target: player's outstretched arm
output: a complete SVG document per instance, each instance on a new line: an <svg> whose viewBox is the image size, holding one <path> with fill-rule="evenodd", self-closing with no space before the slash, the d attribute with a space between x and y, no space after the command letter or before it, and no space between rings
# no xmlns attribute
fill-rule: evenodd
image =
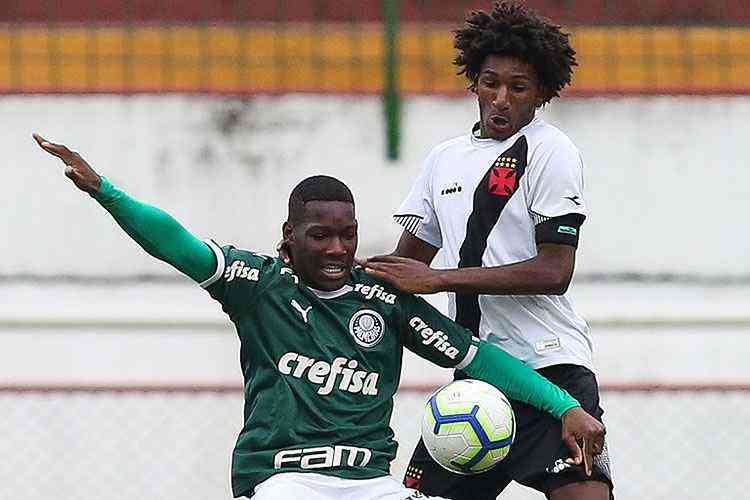
<svg viewBox="0 0 750 500"><path fill-rule="evenodd" d="M402 340L406 348L442 367L451 367L463 372L466 376L492 384L512 399L526 403L548 413L562 421L562 439L571 451L570 463L584 466L589 474L593 455L602 452L605 432L603 425L582 409L579 402L568 393L517 359L498 347L472 336L470 332L443 315L421 298L410 295L401 295L399 299L403 309Z"/></svg>
<svg viewBox="0 0 750 500"><path fill-rule="evenodd" d="M194 236L172 217L162 210L134 199L116 188L105 178L96 173L81 155L62 144L54 144L37 134L32 135L43 150L59 158L65 165L65 175L81 190L92 196L113 216L118 225L149 254L173 266L197 282L202 282L214 274L216 263L214 254L206 244Z"/></svg>
<svg viewBox="0 0 750 500"><path fill-rule="evenodd" d="M600 422L583 410L577 400L516 358L494 345L481 341L475 356L472 360L462 371L470 377L493 384L513 399L525 402L550 413L557 418L562 420L562 439L571 452L570 463L584 466L587 475L591 475L591 464L594 455L601 453L604 442L605 428Z"/></svg>

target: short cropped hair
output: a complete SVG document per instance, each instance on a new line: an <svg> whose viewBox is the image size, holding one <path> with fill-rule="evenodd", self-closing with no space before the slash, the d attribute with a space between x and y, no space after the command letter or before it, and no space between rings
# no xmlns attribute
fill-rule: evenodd
<svg viewBox="0 0 750 500"><path fill-rule="evenodd" d="M315 175L307 178L301 181L292 191L289 198L288 207L288 222L297 222L302 219L305 203L312 201L339 201L354 204L353 196L349 188L342 182L334 177L323 175Z"/></svg>
<svg viewBox="0 0 750 500"><path fill-rule="evenodd" d="M465 74L470 83L469 90L475 90L481 67L487 57L491 55L498 55L515 57L529 64L535 69L542 90L543 104L558 96L560 91L571 82L573 66L577 65L575 53L569 42L569 34L562 31L560 26L540 17L537 13L515 1L509 2L494 2L492 12L476 11L470 12L466 17L464 26L454 31L454 47L459 51L453 63L459 68L458 74Z"/></svg>

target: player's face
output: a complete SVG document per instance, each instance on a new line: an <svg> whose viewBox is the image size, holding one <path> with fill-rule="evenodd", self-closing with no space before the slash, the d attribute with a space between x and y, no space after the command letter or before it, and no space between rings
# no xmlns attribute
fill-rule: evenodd
<svg viewBox="0 0 750 500"><path fill-rule="evenodd" d="M331 201L310 201L305 204L303 218L294 224L284 224L284 237L288 242L289 250L295 272L306 282L318 289L328 291L341 288L349 278L358 241L357 225L353 204L347 202Z"/></svg>
<svg viewBox="0 0 750 500"><path fill-rule="evenodd" d="M476 83L475 90L478 97L480 112L480 124L482 137L491 138L502 141L513 135L532 120L536 109L541 102L541 91L536 73L531 65L514 57L495 55L490 55L485 59Z"/></svg>

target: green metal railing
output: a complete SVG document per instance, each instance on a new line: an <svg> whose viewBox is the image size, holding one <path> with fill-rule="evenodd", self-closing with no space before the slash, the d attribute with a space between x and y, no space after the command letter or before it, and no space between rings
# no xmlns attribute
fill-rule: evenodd
<svg viewBox="0 0 750 500"><path fill-rule="evenodd" d="M383 0L383 6L385 55L384 60L384 76L385 74L383 93L384 109L386 120L387 158L395 161L399 155L400 123L400 99L398 87L398 14L399 0Z"/></svg>

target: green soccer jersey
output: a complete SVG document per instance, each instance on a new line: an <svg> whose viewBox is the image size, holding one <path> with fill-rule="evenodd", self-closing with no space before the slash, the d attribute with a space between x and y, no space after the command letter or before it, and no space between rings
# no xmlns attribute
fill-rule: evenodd
<svg viewBox="0 0 750 500"><path fill-rule="evenodd" d="M221 304L236 326L241 342L241 363L245 381L245 422L235 448L233 462L233 488L235 497L252 493L254 486L279 471L311 471L348 478L369 478L386 475L397 448L389 424L393 404L392 398L399 381L403 345L440 366L461 369L467 376L494 384L508 395L560 418L571 408L581 405L568 394L500 349L479 340L417 297L399 293L355 269L347 285L334 292L319 292L307 286L279 260L199 240L166 212L128 196L102 177L100 190L92 196L111 214L123 230L149 254L169 264L202 284Z"/></svg>
<svg viewBox="0 0 750 500"><path fill-rule="evenodd" d="M395 456L397 444L389 424L393 406L393 397L399 383L403 346L443 367L465 368L476 352L478 341L466 330L451 321L420 298L399 292L355 268L346 286L334 292L319 291L307 286L282 260L210 243L218 263L215 274L201 285L219 302L236 327L241 343L240 359L245 383L244 423L233 453L232 480L234 496L249 495L255 486L275 473L290 471L310 471L347 478L371 478L389 474L389 464Z"/></svg>

